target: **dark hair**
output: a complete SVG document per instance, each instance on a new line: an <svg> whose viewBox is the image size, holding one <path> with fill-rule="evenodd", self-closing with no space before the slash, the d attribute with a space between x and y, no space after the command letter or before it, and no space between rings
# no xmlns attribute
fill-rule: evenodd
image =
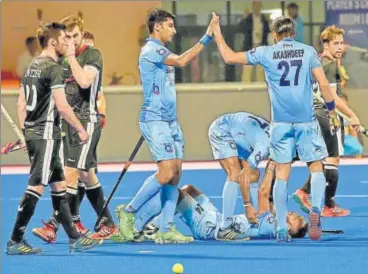
<svg viewBox="0 0 368 274"><path fill-rule="evenodd" d="M306 234L308 231L309 226L307 222L305 225L305 226L300 229L296 234L290 236L293 238L304 238Z"/></svg>
<svg viewBox="0 0 368 274"><path fill-rule="evenodd" d="M86 31L85 33L84 31L83 39L89 39L94 41L95 39L94 40L94 35L90 32Z"/></svg>
<svg viewBox="0 0 368 274"><path fill-rule="evenodd" d="M161 23L165 21L169 18L175 20L175 16L171 13L165 10L161 9L155 9L157 8L153 9L148 12L146 24L148 29L149 34L152 34L153 32L155 23Z"/></svg>
<svg viewBox="0 0 368 274"><path fill-rule="evenodd" d="M34 36L29 36L31 37L27 37L25 41L26 46L28 46L36 40L38 39Z"/></svg>
<svg viewBox="0 0 368 274"><path fill-rule="evenodd" d="M62 24L55 22L51 23L47 23L41 26L38 31L37 34L38 40L40 45L42 49L46 48L48 44L48 41L52 38L57 39L57 38L60 34L60 32L66 29L66 26Z"/></svg>
<svg viewBox="0 0 368 274"><path fill-rule="evenodd" d="M296 3L292 2L287 5L287 9L296 8L294 9L299 9L299 7Z"/></svg>
<svg viewBox="0 0 368 274"><path fill-rule="evenodd" d="M277 35L290 36L294 36L296 32L295 28L295 24L293 20L291 18L283 17L282 16L277 18L276 18L272 24L271 29L272 31L277 33Z"/></svg>

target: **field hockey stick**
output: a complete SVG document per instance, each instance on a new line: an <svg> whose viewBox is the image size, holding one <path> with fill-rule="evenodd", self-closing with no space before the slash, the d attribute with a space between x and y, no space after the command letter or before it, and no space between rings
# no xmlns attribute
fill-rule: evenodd
<svg viewBox="0 0 368 274"><path fill-rule="evenodd" d="M120 183L123 177L124 176L135 157L141 146L144 140L144 136L141 136L139 140L135 146L130 156L118 178L118 179L111 193L105 203L101 211L98 216L97 220L95 224L95 231L96 229L97 231L101 224L101 221L103 218L104 213L110 202Z"/></svg>
<svg viewBox="0 0 368 274"><path fill-rule="evenodd" d="M350 118L346 116L346 115L341 112L336 108L335 110L338 115L340 116L350 124L351 124L351 122ZM314 92L313 91L313 95L319 102L324 103L326 103L325 102L321 95ZM368 137L368 130L361 125L360 124L359 132L360 132L366 136Z"/></svg>
<svg viewBox="0 0 368 274"><path fill-rule="evenodd" d="M322 233L331 234L344 234L344 231L342 230L322 230Z"/></svg>

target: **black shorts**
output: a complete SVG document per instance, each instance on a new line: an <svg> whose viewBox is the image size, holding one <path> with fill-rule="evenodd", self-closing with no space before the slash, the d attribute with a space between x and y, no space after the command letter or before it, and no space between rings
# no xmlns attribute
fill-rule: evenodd
<svg viewBox="0 0 368 274"><path fill-rule="evenodd" d="M30 186L37 186L42 185L47 186L48 184L63 181L65 180L63 164L60 158L59 153L60 149L61 141L60 139L56 140L33 139L31 140L27 140L26 143L27 149L31 164L31 168L30 172L29 183Z"/></svg>
<svg viewBox="0 0 368 274"><path fill-rule="evenodd" d="M336 157L343 156L344 154L344 148L343 148L345 133L344 135L343 121L341 121L341 123L342 127L337 131L335 135L331 135L330 128L330 123L329 119L328 114L318 114L316 115L318 122L319 122L322 133L327 149L328 153L328 157Z"/></svg>
<svg viewBox="0 0 368 274"><path fill-rule="evenodd" d="M64 121L63 122L63 132L65 132L63 139L64 160L66 166L83 170L87 171L92 168L97 168L97 147L100 139L101 133L101 127L99 122L94 123L92 122L82 122L82 124L86 130L90 137L88 142L84 145L80 145L80 139L76 130L71 126Z"/></svg>

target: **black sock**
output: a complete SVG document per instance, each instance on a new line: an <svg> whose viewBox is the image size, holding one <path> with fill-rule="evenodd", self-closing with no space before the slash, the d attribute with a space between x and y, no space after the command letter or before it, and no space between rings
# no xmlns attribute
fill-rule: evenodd
<svg viewBox="0 0 368 274"><path fill-rule="evenodd" d="M82 202L86 192L86 188L84 183L80 180L78 180L78 190L79 206Z"/></svg>
<svg viewBox="0 0 368 274"><path fill-rule="evenodd" d="M104 197L103 190L100 183L97 183L97 184L91 187L87 187L86 190L86 194L97 215L99 215L99 214L103 208L105 201ZM108 208L106 208L103 214L104 218L104 219L101 223L105 224L111 227L112 226L114 225L113 219L110 213ZM97 229L99 228L94 228Z"/></svg>
<svg viewBox="0 0 368 274"><path fill-rule="evenodd" d="M335 203L334 199L335 197L338 184L338 177L339 179L338 171L338 167L334 165L328 164L326 164L325 167L326 186L325 197L325 205L328 207L334 207Z"/></svg>
<svg viewBox="0 0 368 274"><path fill-rule="evenodd" d="M311 192L311 175L309 174L308 178L302 188L302 190L308 194L312 193Z"/></svg>
<svg viewBox="0 0 368 274"><path fill-rule="evenodd" d="M51 191L51 195L52 201L55 215L56 215L63 227L65 231L70 239L78 239L80 236L74 225L71 214L70 209L68 202L67 195L66 191L56 192Z"/></svg>
<svg viewBox="0 0 368 274"><path fill-rule="evenodd" d="M74 188L68 186L67 189L67 196L69 204L71 215L74 222L76 222L80 221L79 208L80 203L79 202L79 197L77 192L78 190Z"/></svg>
<svg viewBox="0 0 368 274"><path fill-rule="evenodd" d="M11 241L12 240L18 243L19 242L23 239L26 229L27 226L30 220L33 215L38 201L41 196L40 194L32 190L28 189L27 189L24 194L19 206L15 224L13 230L11 237Z"/></svg>

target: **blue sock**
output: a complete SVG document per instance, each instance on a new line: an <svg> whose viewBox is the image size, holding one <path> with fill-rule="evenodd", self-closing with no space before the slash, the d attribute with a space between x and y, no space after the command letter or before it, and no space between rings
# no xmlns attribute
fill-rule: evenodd
<svg viewBox="0 0 368 274"><path fill-rule="evenodd" d="M258 196L259 186L258 182L254 182L250 184L250 198L252 206L258 211Z"/></svg>
<svg viewBox="0 0 368 274"><path fill-rule="evenodd" d="M160 224L162 215L162 212L161 214L157 216L153 219L151 223L157 228L160 228Z"/></svg>
<svg viewBox="0 0 368 274"><path fill-rule="evenodd" d="M161 212L161 199L160 194L158 191L151 199L144 204L143 205L135 215L135 227L137 231L142 231L145 225L152 219Z"/></svg>
<svg viewBox="0 0 368 274"><path fill-rule="evenodd" d="M155 175L156 174L153 174L145 180L144 184L142 186L130 203L128 205L125 210L126 212L133 213L137 212L144 203L145 203L159 191L162 186L158 181Z"/></svg>
<svg viewBox="0 0 368 274"><path fill-rule="evenodd" d="M276 214L277 230L283 229L287 229L287 204L288 196L287 185L287 181L283 180L276 179L273 190L273 197Z"/></svg>
<svg viewBox="0 0 368 274"><path fill-rule="evenodd" d="M326 186L326 180L323 172L313 172L315 173L311 173L311 197L312 207L314 207L318 208L320 212L321 212L323 200L324 195Z"/></svg>
<svg viewBox="0 0 368 274"><path fill-rule="evenodd" d="M239 184L235 182L228 180L225 183L222 194L223 201L222 210L222 215L223 213L221 227L222 228L224 229L227 228L232 224L237 198L239 190Z"/></svg>
<svg viewBox="0 0 368 274"><path fill-rule="evenodd" d="M166 184L161 189L162 214L160 222L160 232L167 232L170 228L173 223L175 211L176 211L176 207L179 194L178 189L177 191L177 186Z"/></svg>

